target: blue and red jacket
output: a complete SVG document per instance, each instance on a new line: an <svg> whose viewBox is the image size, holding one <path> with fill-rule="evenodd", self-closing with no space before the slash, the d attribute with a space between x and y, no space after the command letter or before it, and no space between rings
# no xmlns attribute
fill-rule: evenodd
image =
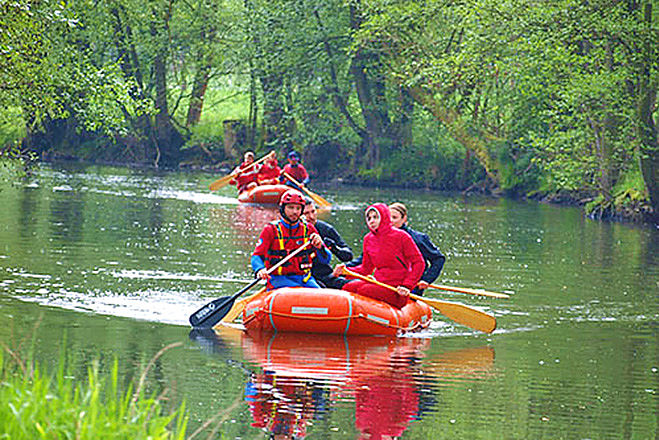
<svg viewBox="0 0 659 440"><path fill-rule="evenodd" d="M263 268L269 269L275 265L282 259L305 243L313 233L318 233L315 227L301 219L291 225L282 218L266 225L262 231L251 259L251 267L256 273ZM272 275L306 275L310 273L314 257L322 262L329 263L331 256L329 252L324 249L320 250L310 247L299 253L277 269Z"/></svg>

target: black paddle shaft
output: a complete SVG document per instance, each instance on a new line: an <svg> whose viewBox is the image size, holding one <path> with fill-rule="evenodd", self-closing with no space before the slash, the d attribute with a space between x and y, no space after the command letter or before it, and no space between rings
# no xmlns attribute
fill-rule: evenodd
<svg viewBox="0 0 659 440"><path fill-rule="evenodd" d="M214 326L229 312L237 298L258 283L261 279L257 279L230 297L222 297L214 300L202 307L190 316L189 321L193 328L211 328Z"/></svg>

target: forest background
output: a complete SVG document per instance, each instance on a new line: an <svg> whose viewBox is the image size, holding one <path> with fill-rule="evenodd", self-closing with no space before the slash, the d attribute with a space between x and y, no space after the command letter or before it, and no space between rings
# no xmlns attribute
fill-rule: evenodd
<svg viewBox="0 0 659 440"><path fill-rule="evenodd" d="M564 0L536 2L520 0L71 0L0 0L0 166L10 167L18 161L68 159L147 166L223 169L236 164L245 150L254 149L258 156L275 149L281 159L292 148L303 153L303 161L315 179L382 185L419 186L441 190L476 191L582 204L591 217L657 221L659 214L659 143L655 121L658 72L659 13L651 0Z"/></svg>

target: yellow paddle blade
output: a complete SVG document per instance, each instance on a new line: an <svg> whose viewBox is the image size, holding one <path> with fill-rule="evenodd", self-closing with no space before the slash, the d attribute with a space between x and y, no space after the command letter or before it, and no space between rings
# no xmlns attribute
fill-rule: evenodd
<svg viewBox="0 0 659 440"><path fill-rule="evenodd" d="M487 333L492 333L496 328L496 321L495 317L475 308L458 303L449 302L426 297L422 297L411 293L410 297L418 301L424 302L435 309L448 318L458 323L471 328L477 330Z"/></svg>
<svg viewBox="0 0 659 440"><path fill-rule="evenodd" d="M230 174L230 175L225 176L213 182L208 186L211 191L215 191L229 184L229 183L235 176Z"/></svg>
<svg viewBox="0 0 659 440"><path fill-rule="evenodd" d="M475 289L456 287L449 286L443 285L429 284L429 287L440 290L482 296L496 298L500 298L507 299L511 297L506 294L486 291L481 289Z"/></svg>
<svg viewBox="0 0 659 440"><path fill-rule="evenodd" d="M237 301L234 304L227 314L222 318L221 322L231 322L235 320L239 315L241 315L246 306L246 304L259 295L263 294L267 290L264 286L259 292Z"/></svg>
<svg viewBox="0 0 659 440"><path fill-rule="evenodd" d="M307 190L307 193L314 201L320 207L325 208L331 206L331 203L329 202L321 196L312 192L309 190Z"/></svg>

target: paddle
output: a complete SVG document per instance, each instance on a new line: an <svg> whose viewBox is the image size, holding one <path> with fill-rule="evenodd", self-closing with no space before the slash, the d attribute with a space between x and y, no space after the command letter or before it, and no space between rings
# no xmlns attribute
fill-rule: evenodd
<svg viewBox="0 0 659 440"><path fill-rule="evenodd" d="M507 299L511 297L507 294L485 291L486 290L477 289L461 288L449 286L441 285L429 284L429 287L436 289L441 290L460 293L483 296L495 298L500 298Z"/></svg>
<svg viewBox="0 0 659 440"><path fill-rule="evenodd" d="M261 280L258 278L251 283L230 297L223 297L212 301L193 313L188 319L193 328L211 328L229 313L236 299L254 286ZM269 269L266 273L270 274L284 264L290 259L299 253L310 244L309 240Z"/></svg>
<svg viewBox="0 0 659 440"><path fill-rule="evenodd" d="M459 303L447 302L431 298L423 297L410 293L410 297L415 300L424 302L431 306L450 319L467 327L487 333L491 333L496 327L496 320L493 316L474 308ZM375 284L393 291L398 290L394 287L376 280L351 271L343 266L343 274Z"/></svg>
<svg viewBox="0 0 659 440"><path fill-rule="evenodd" d="M234 178L243 173L248 171L255 166L275 154L276 152L272 151L266 155L258 160L254 162L244 169L240 170L237 172L233 172L215 181L209 185L209 190L213 191L217 190L227 185Z"/></svg>
<svg viewBox="0 0 659 440"><path fill-rule="evenodd" d="M243 298L235 302L231 309L221 320L225 322L232 322L242 313L245 308L247 303L254 299L256 297L267 291L265 287L258 292L245 298Z"/></svg>
<svg viewBox="0 0 659 440"><path fill-rule="evenodd" d="M291 176L286 172L281 173L289 180L296 185L305 192L306 192L309 197L313 199L315 203L322 207L330 207L331 203L319 195L314 193L297 181Z"/></svg>

